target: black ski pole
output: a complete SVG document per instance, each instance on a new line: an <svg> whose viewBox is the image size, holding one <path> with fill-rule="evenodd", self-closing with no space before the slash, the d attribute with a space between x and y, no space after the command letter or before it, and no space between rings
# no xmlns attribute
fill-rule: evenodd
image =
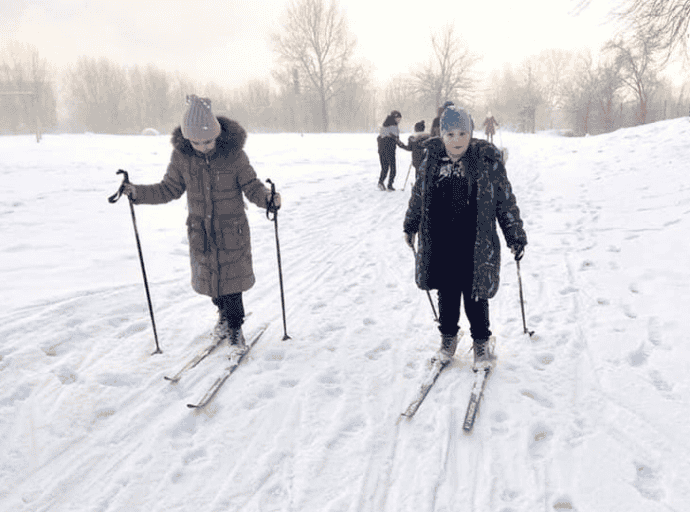
<svg viewBox="0 0 690 512"><path fill-rule="evenodd" d="M278 229L278 213L274 206L275 184L269 179L265 180L271 185L271 196L266 213L268 219L274 222L275 233L277 253L277 258L279 274L279 278L281 298L282 313L284 330L284 335L283 340L291 339L287 332L286 320L285 303L283 282L282 269L281 256ZM271 218L271 213L273 213L273 218Z"/></svg>
<svg viewBox="0 0 690 512"><path fill-rule="evenodd" d="M434 316L435 321L438 323L440 322L435 307L433 303L433 300L430 294L429 290L425 290L432 309ZM416 261L416 252L414 248L411 248L413 252L415 259L415 263Z"/></svg>
<svg viewBox="0 0 690 512"><path fill-rule="evenodd" d="M153 330L156 345L156 349L151 355L163 353L159 345L155 322L152 304L148 284L143 257L136 221L133 205L131 197L128 196L130 209L139 256L144 282ZM111 203L115 203L123 194L125 184L129 184L129 180L127 171L119 169L116 174L123 174L124 178L122 184L116 193L109 197L108 201Z"/></svg>
<svg viewBox="0 0 690 512"><path fill-rule="evenodd" d="M524 333L529 335L531 337L534 335L534 331L530 331L527 329L525 315L524 302L522 284L520 268L520 264L519 260L516 260L518 277L519 288L519 292L521 308Z"/></svg>
<svg viewBox="0 0 690 512"><path fill-rule="evenodd" d="M404 181L403 191L405 190L406 184L408 180L412 166L412 163L410 163L410 168L409 166L408 171L405 182Z"/></svg>

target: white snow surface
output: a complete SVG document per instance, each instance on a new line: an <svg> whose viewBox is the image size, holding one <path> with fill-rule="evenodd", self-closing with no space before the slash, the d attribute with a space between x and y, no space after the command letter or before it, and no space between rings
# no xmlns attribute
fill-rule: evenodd
<svg viewBox="0 0 690 512"><path fill-rule="evenodd" d="M187 408L227 366L225 345L175 385L163 380L206 346L217 315L210 299L191 290L185 225L186 199L159 206L134 206L163 355L150 355L155 346L127 198L110 205L106 199L120 187L119 168L128 170L133 183L156 183L165 173L171 150L168 136L46 135L38 145L32 136L0 136L0 282L0 511L415 511L645 511L686 511L690 505L690 352L688 316L690 281L690 122L683 118L586 138L500 133L496 141L510 150L507 166L530 241L521 264L527 325L535 337L523 333L516 265L503 245L502 287L490 307L498 359L472 434L461 429L472 379L469 334L462 339L454 363L442 374L414 419L398 419L421 383L440 338L426 294L414 285L412 252L403 242L402 226L411 184L402 192L411 154L398 150L398 192L379 192L375 134L250 134L245 148L261 180L272 178L284 200L278 218L289 339L284 341L274 226L255 205L248 205L257 285L245 294L247 336L268 321L267 333L206 409L196 412Z"/></svg>

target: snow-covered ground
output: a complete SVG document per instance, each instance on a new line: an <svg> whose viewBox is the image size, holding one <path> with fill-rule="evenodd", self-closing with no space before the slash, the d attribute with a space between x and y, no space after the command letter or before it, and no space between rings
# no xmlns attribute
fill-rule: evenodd
<svg viewBox="0 0 690 512"><path fill-rule="evenodd" d="M533 339L523 333L515 262L504 249L501 290L490 306L499 361L471 436L461 428L471 383L469 338L462 339L456 362L441 377L413 420L397 421L424 376L439 339L427 296L414 285L412 253L403 242L401 228L411 185L401 192L411 156L399 150L398 192L381 192L375 187L379 170L373 135L250 134L246 150L261 179L272 178L284 198L278 219L290 340L283 341L274 226L257 207L249 206L257 285L245 295L247 335L271 322L260 343L207 408L196 413L187 408L225 366L225 346L176 384L163 380L206 345L216 314L209 298L195 294L190 287L184 199L164 206L135 206L163 355L151 356L154 342L127 201L107 203L120 184L119 168L128 170L133 183L154 183L164 174L171 148L167 136L46 135L38 145L32 136L0 137L0 493L1 511L415 511L640 511L686 511L690 503L690 354L688 308L690 301L690 124L687 117L584 139L504 133L496 140L509 149L508 169L530 240L521 266L528 328L537 331Z"/></svg>

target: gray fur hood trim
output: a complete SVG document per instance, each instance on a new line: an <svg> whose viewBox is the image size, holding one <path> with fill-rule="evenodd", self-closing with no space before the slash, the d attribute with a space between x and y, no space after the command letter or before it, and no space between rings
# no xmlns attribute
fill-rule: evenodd
<svg viewBox="0 0 690 512"><path fill-rule="evenodd" d="M225 156L243 149L247 136L245 129L238 122L222 116L217 117L221 127L221 133L216 141L216 154L220 156ZM173 147L185 155L194 155L195 151L192 146L190 141L182 135L181 126L177 126L172 133L171 140Z"/></svg>

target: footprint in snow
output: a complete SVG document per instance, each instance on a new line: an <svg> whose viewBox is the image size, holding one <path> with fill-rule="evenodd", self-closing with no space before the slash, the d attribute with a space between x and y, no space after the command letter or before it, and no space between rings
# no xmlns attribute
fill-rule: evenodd
<svg viewBox="0 0 690 512"><path fill-rule="evenodd" d="M373 349L365 353L366 357L372 360L376 360L381 357L382 353L390 349L391 347L390 343L386 342L383 342Z"/></svg>
<svg viewBox="0 0 690 512"><path fill-rule="evenodd" d="M537 424L532 429L528 443L528 449L531 456L535 458L541 458L545 456L545 452L549 443L553 436L553 431L547 426L543 424Z"/></svg>
<svg viewBox="0 0 690 512"><path fill-rule="evenodd" d="M540 405L547 408L553 408L554 406L552 402L547 398L533 391L527 389L519 391L522 395L531 399L538 403Z"/></svg>
<svg viewBox="0 0 690 512"><path fill-rule="evenodd" d="M645 463L635 462L636 477L633 485L644 498L654 501L661 501L665 495L664 491L659 486L659 481L662 480L658 475L658 471Z"/></svg>
<svg viewBox="0 0 690 512"><path fill-rule="evenodd" d="M554 510L558 511L575 510L575 509L570 498L566 496L562 496L562 497L557 498L553 505Z"/></svg>
<svg viewBox="0 0 690 512"><path fill-rule="evenodd" d="M113 374L109 373L107 374L103 374L98 377L97 380L101 385L115 387L131 387L136 386L139 382L137 379L129 375L119 374Z"/></svg>
<svg viewBox="0 0 690 512"><path fill-rule="evenodd" d="M74 383L77 379L77 375L75 371L70 367L65 365L62 366L54 372L56 376L60 381L64 385L68 385Z"/></svg>
<svg viewBox="0 0 690 512"><path fill-rule="evenodd" d="M628 361L631 366L636 367L644 365L647 361L649 354L645 348L645 344L643 341L640 346L636 350L632 352L628 355Z"/></svg>
<svg viewBox="0 0 690 512"><path fill-rule="evenodd" d="M555 359L554 355L550 353L542 353L535 356L534 367L538 369L543 369L543 367L548 365L552 363Z"/></svg>

